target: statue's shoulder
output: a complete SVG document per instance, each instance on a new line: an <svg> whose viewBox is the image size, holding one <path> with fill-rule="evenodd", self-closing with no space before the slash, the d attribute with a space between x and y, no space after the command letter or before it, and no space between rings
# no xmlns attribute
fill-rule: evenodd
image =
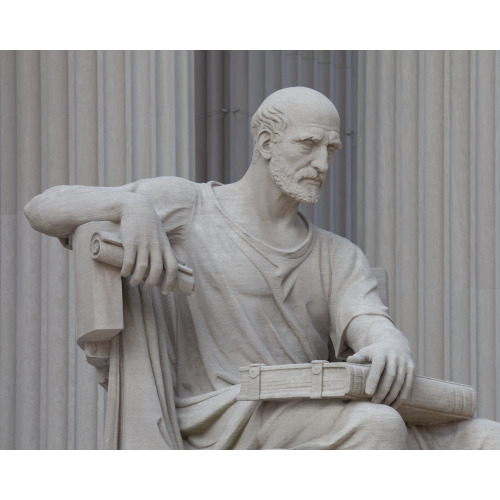
<svg viewBox="0 0 500 500"><path fill-rule="evenodd" d="M316 226L312 226L317 233L317 236L321 243L329 245L336 247L348 249L352 250L358 247L354 243L345 237L339 235L327 230L320 228Z"/></svg>
<svg viewBox="0 0 500 500"><path fill-rule="evenodd" d="M329 252L332 257L343 259L353 259L357 260L364 255L360 248L354 243L345 237L336 234L324 229L314 226L314 228L317 233L317 239L320 245L324 247Z"/></svg>

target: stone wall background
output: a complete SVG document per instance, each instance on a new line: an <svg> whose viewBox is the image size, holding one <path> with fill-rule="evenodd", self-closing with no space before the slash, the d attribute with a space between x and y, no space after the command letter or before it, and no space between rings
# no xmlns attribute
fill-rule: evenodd
<svg viewBox="0 0 500 500"><path fill-rule="evenodd" d="M500 57L498 52L261 51L55 52L0 52L0 403L0 449L91 449L101 447L106 392L97 386L94 371L75 342L71 252L62 248L56 240L32 231L21 209L37 193L57 184L117 185L147 176L176 175L203 182L209 178L229 183L241 177L250 161L251 143L248 125L251 116L266 95L284 86L303 85L322 91L334 101L341 115L343 148L337 156L318 206L303 209L317 225L351 238L361 246L373 266L385 266L390 274L391 311L397 325L409 337L420 374L477 385L479 416L500 419L499 377L500 335L500 164Z"/></svg>
<svg viewBox="0 0 500 500"><path fill-rule="evenodd" d="M478 415L496 420L500 418L500 73L500 53L491 51L456 51L382 52L369 51L359 53L358 100L358 171L357 239L372 264L387 268L390 280L390 303L395 323L410 339L419 374L475 385L478 390Z"/></svg>

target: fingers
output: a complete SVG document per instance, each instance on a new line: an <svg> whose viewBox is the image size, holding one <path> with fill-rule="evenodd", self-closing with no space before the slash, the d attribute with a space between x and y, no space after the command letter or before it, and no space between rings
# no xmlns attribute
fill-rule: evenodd
<svg viewBox="0 0 500 500"><path fill-rule="evenodd" d="M140 244L124 243L124 259L121 271L121 275L125 277L132 274L130 281L130 286L136 286L143 280L145 280L143 287L146 291L157 285L163 278L162 287L162 293L165 294L172 290L176 282L178 268L177 259L168 241L166 235L160 233L158 239Z"/></svg>
<svg viewBox="0 0 500 500"><path fill-rule="evenodd" d="M149 262L149 256L147 250L143 247L139 247L136 258L135 266L130 282L130 286L135 286L139 284L145 277Z"/></svg>
<svg viewBox="0 0 500 500"><path fill-rule="evenodd" d="M137 252L135 246L129 245L124 242L123 244L124 248L124 257L121 272L121 277L125 277L129 276L132 272L134 268L136 259L136 254Z"/></svg>
<svg viewBox="0 0 500 500"><path fill-rule="evenodd" d="M166 246L163 251L163 265L165 269L165 273L162 285L161 292L163 294L167 294L174 286L177 276L178 265L177 264L177 260L173 253L173 252L169 244L168 247Z"/></svg>
<svg viewBox="0 0 500 500"><path fill-rule="evenodd" d="M398 360L395 358L390 358L387 362L376 391L372 399L372 403L382 403L397 408L406 402L410 397L414 376L414 366L412 361L402 360Z"/></svg>
<svg viewBox="0 0 500 500"><path fill-rule="evenodd" d="M163 262L162 255L159 249L156 247L154 251L150 251L149 256L149 269L146 270L147 278L143 286L144 290L148 290L157 285L160 280L163 269Z"/></svg>
<svg viewBox="0 0 500 500"><path fill-rule="evenodd" d="M382 403L390 406L397 398L401 393L402 388L405 381L406 375L406 364L401 365L401 364L396 367L396 375L392 378L392 383L388 391L385 396L380 395L381 401ZM388 378L387 385L391 383L390 379L391 377Z"/></svg>
<svg viewBox="0 0 500 500"><path fill-rule="evenodd" d="M372 364L366 383L365 389L365 393L369 396L374 396L378 386L380 382L381 377L385 367L385 360L380 357L374 357L372 360ZM379 401L374 401L374 397L372 397L372 402L377 402Z"/></svg>
<svg viewBox="0 0 500 500"><path fill-rule="evenodd" d="M384 402L385 398L389 393L395 381L397 374L397 366L396 361L394 357L390 357L385 364L385 367L381 373L379 382L371 402L380 403ZM399 389L398 388L396 383L395 390ZM399 390L396 392L399 393Z"/></svg>
<svg viewBox="0 0 500 500"><path fill-rule="evenodd" d="M412 385L414 380L415 368L412 360L408 365L406 369L406 375L403 387L396 399L392 402L391 406L396 409L406 402L410 399Z"/></svg>

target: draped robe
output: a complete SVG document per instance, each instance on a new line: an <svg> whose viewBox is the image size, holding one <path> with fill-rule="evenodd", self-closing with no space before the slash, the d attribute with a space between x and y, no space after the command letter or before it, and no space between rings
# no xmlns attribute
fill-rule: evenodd
<svg viewBox="0 0 500 500"><path fill-rule="evenodd" d="M313 226L304 218L308 230L306 239L294 249L274 248L250 235L227 214L214 193L215 183L199 184L173 177L165 194L165 203L156 207L172 246L180 259L193 269L196 284L194 293L188 297L172 293L162 297L157 286L149 291L124 284L125 329L112 343L105 437L105 447L112 448L176 449L181 448L210 449L269 447L304 448L375 447L371 430L363 428L372 417L370 413L376 405L369 402L344 403L339 401L267 403L256 401L237 401L240 380L238 368L252 363L279 364L304 363L319 359L342 360L351 352L346 340L351 321L358 316L371 317L378 328L390 329L394 327L376 291L377 282L363 253L348 240ZM416 428L410 429L414 447L435 447L435 441ZM345 440L357 430L360 437L356 442ZM398 418L386 412L383 419ZM275 421L281 423L273 428L267 424ZM298 424L300 432L292 429Z"/></svg>

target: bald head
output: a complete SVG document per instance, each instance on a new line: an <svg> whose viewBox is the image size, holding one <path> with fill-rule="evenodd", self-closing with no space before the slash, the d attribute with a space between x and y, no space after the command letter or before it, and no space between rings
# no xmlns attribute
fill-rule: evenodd
<svg viewBox="0 0 500 500"><path fill-rule="evenodd" d="M305 87L290 87L276 91L265 99L253 116L251 122L251 129L254 146L254 157L257 152L255 148L259 134L264 131L271 133L273 142L277 142L286 128L290 120L306 125L309 121L326 121L335 122L340 128L340 118L334 105L325 95L315 90Z"/></svg>
<svg viewBox="0 0 500 500"><path fill-rule="evenodd" d="M280 109L286 113L288 109L295 109L299 108L312 110L317 109L328 108L338 116L337 110L333 104L326 96L319 92L310 88L304 87L289 87L277 91L268 96L263 102L255 114L258 114L260 110L271 106Z"/></svg>

